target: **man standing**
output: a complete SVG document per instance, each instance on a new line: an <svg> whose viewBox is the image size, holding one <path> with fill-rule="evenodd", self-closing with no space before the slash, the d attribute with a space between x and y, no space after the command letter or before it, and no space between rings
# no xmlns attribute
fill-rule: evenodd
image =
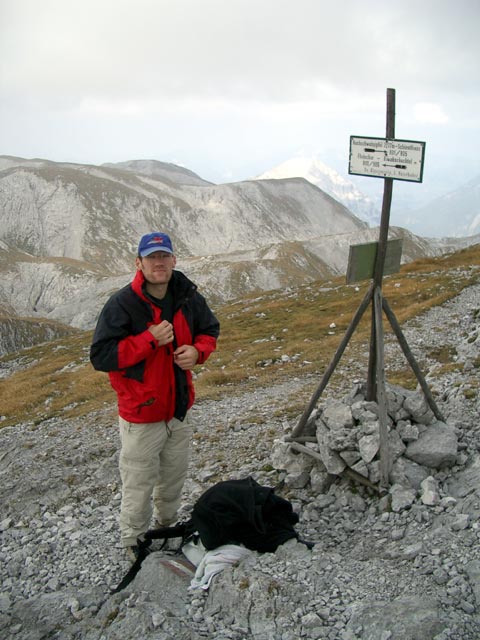
<svg viewBox="0 0 480 640"><path fill-rule="evenodd" d="M197 364L202 364L215 349L219 330L219 323L195 285L182 273L175 270L176 260L170 238L166 233L154 232L143 236L139 243L135 277L131 283L114 294L106 303L99 317L90 351L90 359L95 369L108 372L112 387L117 392L121 446L119 466L123 488L120 517L121 545L127 548L131 558L135 559L137 538L150 528L152 512L158 526L168 526L175 521L187 472L189 444L191 433L186 414L195 400L191 369Z"/></svg>

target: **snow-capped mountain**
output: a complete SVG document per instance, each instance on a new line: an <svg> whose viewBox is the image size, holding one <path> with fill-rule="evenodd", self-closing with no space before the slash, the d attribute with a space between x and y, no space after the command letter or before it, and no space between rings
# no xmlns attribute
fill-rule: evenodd
<svg viewBox="0 0 480 640"><path fill-rule="evenodd" d="M306 157L294 157L256 177L257 180L276 179L282 179L296 177L301 177L310 182L340 202L358 217L372 226L379 224L380 216L380 210L368 196L360 192L356 186L333 169L317 159Z"/></svg>

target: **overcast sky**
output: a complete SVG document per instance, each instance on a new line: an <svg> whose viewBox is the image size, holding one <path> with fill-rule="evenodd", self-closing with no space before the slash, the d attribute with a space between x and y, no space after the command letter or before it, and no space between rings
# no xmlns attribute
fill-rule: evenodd
<svg viewBox="0 0 480 640"><path fill-rule="evenodd" d="M426 141L424 182L449 187L479 175L480 109L480 0L209 0L0 0L0 154L98 164L146 157L181 164L213 182L248 179L297 154L316 155L325 163L347 173L350 135L385 137L386 89L396 88L396 138Z"/></svg>

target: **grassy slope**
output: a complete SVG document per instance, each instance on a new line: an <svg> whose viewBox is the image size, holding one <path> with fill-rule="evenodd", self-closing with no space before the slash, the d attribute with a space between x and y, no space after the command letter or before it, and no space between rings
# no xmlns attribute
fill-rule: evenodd
<svg viewBox="0 0 480 640"><path fill-rule="evenodd" d="M287 290L278 290L226 305L216 310L222 329L217 350L205 365L196 369L197 400L237 393L254 385L263 386L293 377L313 373L321 375L334 354L369 285L368 281L352 285L345 285L344 277ZM115 396L109 385L107 375L93 370L87 357L92 332L84 332L40 345L0 359L0 364L15 361L17 371L0 382L0 427L26 421L36 423L55 416L85 415L93 410L110 406L114 415ZM401 324L431 307L441 304L459 293L464 287L480 282L480 244L460 252L439 258L419 260L402 267L400 273L384 278L383 291ZM371 321L371 310L367 310L343 357L348 363L348 372L355 376L365 377ZM387 380L409 386L415 382L408 365L389 376L387 363ZM299 397L288 403L291 411L298 413L303 407L306 398ZM442 355L445 366L455 366L448 353ZM385 322L385 331L389 331L389 325Z"/></svg>

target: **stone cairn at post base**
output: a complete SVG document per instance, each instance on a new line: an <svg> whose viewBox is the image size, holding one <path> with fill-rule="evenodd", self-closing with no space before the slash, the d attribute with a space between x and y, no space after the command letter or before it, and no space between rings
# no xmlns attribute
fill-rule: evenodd
<svg viewBox="0 0 480 640"><path fill-rule="evenodd" d="M313 412L302 434L303 444L296 449L295 444L287 437L275 441L272 454L272 463L275 468L284 472L284 481L289 488L301 489L310 486L313 493L326 493L336 476L365 479L366 486L378 485L380 478L379 463L380 433L378 403L365 400L365 388L361 385L354 385L352 391L340 400L327 398L324 404ZM424 504L437 505L441 499L437 481L434 476L439 472L459 463L458 442L455 427L437 420L421 392L407 390L397 386L386 385L388 424L388 438L391 467L389 478L390 505L394 511L408 507L419 496ZM305 446L308 452L299 452Z"/></svg>

